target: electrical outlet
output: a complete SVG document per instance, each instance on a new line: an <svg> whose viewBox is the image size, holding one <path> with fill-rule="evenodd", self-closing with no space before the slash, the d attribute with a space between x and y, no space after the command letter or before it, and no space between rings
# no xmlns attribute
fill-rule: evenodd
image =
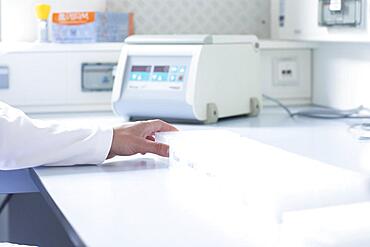
<svg viewBox="0 0 370 247"><path fill-rule="evenodd" d="M300 48L300 43L281 42L273 41L274 42L265 43L265 49L262 41L261 58L261 71L262 93L283 101L286 104L298 105L311 103L312 63L312 50L305 47ZM271 45L266 48L266 44ZM270 104L267 100L265 104Z"/></svg>
<svg viewBox="0 0 370 247"><path fill-rule="evenodd" d="M275 65L275 76L274 85L277 86L293 86L297 84L298 84L299 78L299 74L298 76L299 69L298 62L296 58L281 58L276 60Z"/></svg>

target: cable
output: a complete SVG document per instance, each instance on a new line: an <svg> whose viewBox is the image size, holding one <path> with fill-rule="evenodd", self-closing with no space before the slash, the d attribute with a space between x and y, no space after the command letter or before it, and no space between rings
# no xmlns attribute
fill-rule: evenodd
<svg viewBox="0 0 370 247"><path fill-rule="evenodd" d="M369 141L370 139L370 123L359 123L357 124L353 124L349 126L349 132L353 135L360 141Z"/></svg>
<svg viewBox="0 0 370 247"><path fill-rule="evenodd" d="M7 206L11 199L13 195L14 194L8 194L0 205L0 215L1 215L5 208Z"/></svg>
<svg viewBox="0 0 370 247"><path fill-rule="evenodd" d="M340 110L329 108L325 108L314 110L307 110L303 111L293 112L285 105L279 100L275 98L265 95L263 95L264 98L271 101L275 103L284 109L289 115L292 118L297 117L295 116L303 117L319 119L370 119L370 113L370 109L361 106L357 108L348 110ZM358 124L353 124L348 128L349 132L353 135L360 141L370 141L370 123L356 123ZM365 111L366 111L368 115L362 115L360 114Z"/></svg>
<svg viewBox="0 0 370 247"><path fill-rule="evenodd" d="M275 98L265 95L263 95L264 98L271 101L275 103L285 110L289 115L292 118L297 116L301 117L321 119L370 119L370 109L361 106L357 108L348 110L341 110L330 108L324 108L312 110L307 110L303 111L293 112L285 105L279 100ZM368 115L362 115L360 114L364 111L368 112Z"/></svg>
<svg viewBox="0 0 370 247"><path fill-rule="evenodd" d="M263 95L264 98L271 101L275 103L282 108L288 113L290 117L294 117L294 113L292 113L288 107L284 105L281 101L275 98L265 95Z"/></svg>

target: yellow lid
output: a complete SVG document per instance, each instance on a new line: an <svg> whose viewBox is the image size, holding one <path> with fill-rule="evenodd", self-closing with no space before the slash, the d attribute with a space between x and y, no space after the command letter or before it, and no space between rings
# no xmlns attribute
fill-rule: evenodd
<svg viewBox="0 0 370 247"><path fill-rule="evenodd" d="M42 20L47 20L49 16L51 8L51 6L47 4L38 4L40 5L36 5L35 10L36 10L36 14L37 18L41 19Z"/></svg>

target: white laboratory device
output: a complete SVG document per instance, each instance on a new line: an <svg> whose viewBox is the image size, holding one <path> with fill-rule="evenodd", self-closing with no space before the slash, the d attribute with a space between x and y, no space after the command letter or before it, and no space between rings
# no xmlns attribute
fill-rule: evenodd
<svg viewBox="0 0 370 247"><path fill-rule="evenodd" d="M223 118L242 115L257 115L260 109L261 96L259 79L260 63L260 54L258 40L255 36L242 36L180 35L154 36L135 35L127 38L122 50L117 69L112 98L112 102L115 113L121 116L126 116L133 120L153 118L159 118L171 121L177 121L211 123L217 122L219 118Z"/></svg>
<svg viewBox="0 0 370 247"><path fill-rule="evenodd" d="M31 43L5 43L0 45L0 101L3 101L28 113L82 112L108 111L111 110L111 99L114 77L114 73L122 46L122 44L98 43L100 44L81 44L77 45L73 44Z"/></svg>

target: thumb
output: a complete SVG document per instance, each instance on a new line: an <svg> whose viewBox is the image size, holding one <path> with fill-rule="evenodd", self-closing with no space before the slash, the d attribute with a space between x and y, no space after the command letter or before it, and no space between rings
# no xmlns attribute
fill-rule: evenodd
<svg viewBox="0 0 370 247"><path fill-rule="evenodd" d="M169 157L169 146L165 144L159 143L154 142L149 140L145 140L144 145L142 145L143 151L142 149L142 153L151 153L159 155L165 157Z"/></svg>

